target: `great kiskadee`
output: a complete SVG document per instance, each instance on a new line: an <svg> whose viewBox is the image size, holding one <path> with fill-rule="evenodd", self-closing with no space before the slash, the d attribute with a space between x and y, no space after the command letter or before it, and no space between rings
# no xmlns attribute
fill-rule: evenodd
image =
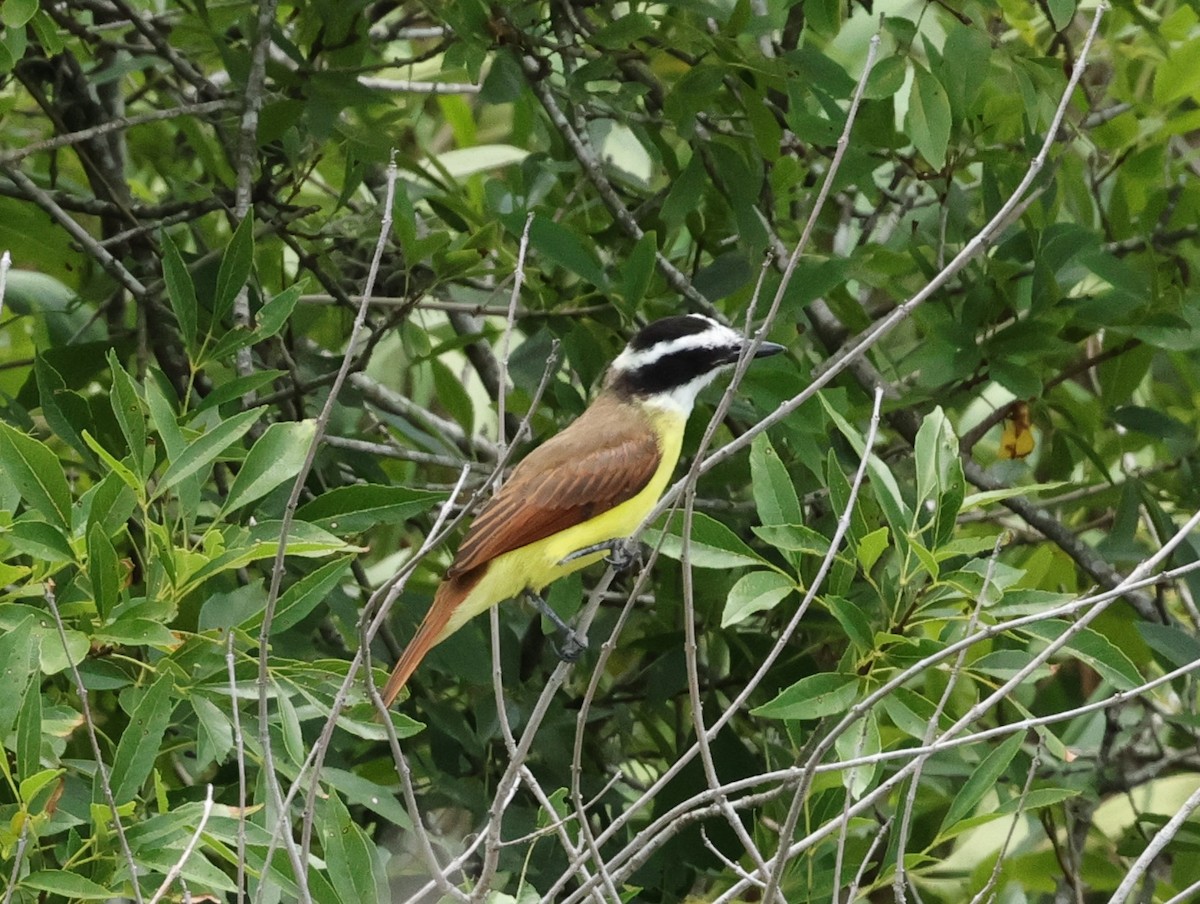
<svg viewBox="0 0 1200 904"><path fill-rule="evenodd" d="M662 495L677 463L686 422L698 393L723 370L736 363L749 341L737 332L708 317L694 314L661 319L640 330L607 370L600 393L581 416L526 457L474 520L434 596L434 601L391 674L381 697L386 706L392 703L426 653L470 619L502 601L525 592L536 595L549 583L600 560L613 542L632 534ZM754 354L761 358L784 351L784 346L763 341Z"/></svg>

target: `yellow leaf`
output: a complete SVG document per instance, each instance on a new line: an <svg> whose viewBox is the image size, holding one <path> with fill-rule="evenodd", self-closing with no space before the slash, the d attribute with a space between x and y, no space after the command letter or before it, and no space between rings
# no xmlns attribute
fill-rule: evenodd
<svg viewBox="0 0 1200 904"><path fill-rule="evenodd" d="M1034 450L1036 442L1032 429L1029 407L1025 401L1017 401L1012 403L1005 418L999 453L1000 459L1024 459Z"/></svg>

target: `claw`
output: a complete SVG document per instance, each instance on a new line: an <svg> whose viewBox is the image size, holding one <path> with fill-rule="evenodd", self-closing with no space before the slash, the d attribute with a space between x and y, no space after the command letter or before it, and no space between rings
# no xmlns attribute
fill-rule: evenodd
<svg viewBox="0 0 1200 904"><path fill-rule="evenodd" d="M576 550L559 561L559 565L565 565L571 562L598 552L606 552L605 561L618 570L624 570L639 559L640 548L636 542L628 538L618 538Z"/></svg>
<svg viewBox="0 0 1200 904"><path fill-rule="evenodd" d="M566 623L539 595L530 590L526 590L524 594L534 605L542 615L549 619L555 626L560 638L560 645L554 645L555 653L562 661L574 663L588 647L586 635L577 634Z"/></svg>
<svg viewBox="0 0 1200 904"><path fill-rule="evenodd" d="M572 663L577 662L588 647L588 642L585 635L579 635L572 631L563 636L561 645L554 645L555 653L562 662Z"/></svg>

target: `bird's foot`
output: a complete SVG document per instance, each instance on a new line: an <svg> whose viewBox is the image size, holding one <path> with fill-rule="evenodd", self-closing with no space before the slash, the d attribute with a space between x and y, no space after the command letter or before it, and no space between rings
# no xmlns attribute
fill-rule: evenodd
<svg viewBox="0 0 1200 904"><path fill-rule="evenodd" d="M568 563L598 552L606 552L605 561L618 571L623 571L640 560L640 544L629 538L618 538L589 546L573 552L562 559L559 564L564 566Z"/></svg>
<svg viewBox="0 0 1200 904"><path fill-rule="evenodd" d="M589 646L586 636L569 631L562 639L560 644L552 645L556 654L561 661L568 663L576 663Z"/></svg>
<svg viewBox="0 0 1200 904"><path fill-rule="evenodd" d="M582 654L588 647L587 637L574 631L541 596L530 590L526 590L525 595L539 611L544 616L555 626L561 642L554 646L556 654L562 661L572 663L578 660Z"/></svg>

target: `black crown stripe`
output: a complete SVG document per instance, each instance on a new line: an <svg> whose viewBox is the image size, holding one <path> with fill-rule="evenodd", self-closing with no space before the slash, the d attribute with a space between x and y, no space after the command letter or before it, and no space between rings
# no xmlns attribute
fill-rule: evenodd
<svg viewBox="0 0 1200 904"><path fill-rule="evenodd" d="M652 395L669 391L685 385L702 376L736 361L740 348L727 346L712 346L677 350L641 367L616 374L613 385L618 392L634 395Z"/></svg>
<svg viewBox="0 0 1200 904"><path fill-rule="evenodd" d="M706 318L688 315L682 315L661 319L650 324L638 332L629 343L629 348L635 351L644 351L658 344L688 336L702 333L712 328L713 324Z"/></svg>

